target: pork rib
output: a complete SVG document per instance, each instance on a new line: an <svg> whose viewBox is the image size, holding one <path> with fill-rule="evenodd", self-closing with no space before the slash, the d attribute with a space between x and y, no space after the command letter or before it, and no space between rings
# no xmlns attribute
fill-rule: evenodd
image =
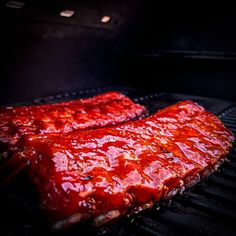
<svg viewBox="0 0 236 236"><path fill-rule="evenodd" d="M58 134L32 135L27 136L22 143L26 148L17 155L26 157L31 160L30 171L32 179L36 185L41 196L41 203L43 208L48 214L50 219L56 222L55 228L64 227L79 221L92 220L95 225L100 225L120 216L153 203L161 199L170 197L186 187L194 184L199 181L201 177L206 175L218 168L231 147L234 139L232 134L215 115L211 114L195 103L188 101L183 101L166 108L147 118L111 127L94 130L70 133L62 136Z"/></svg>
<svg viewBox="0 0 236 236"><path fill-rule="evenodd" d="M143 115L146 111L144 107L131 101L128 97L118 92L108 92L103 94L92 97L94 98L76 100L52 104L29 106L0 108L0 153L2 152L0 160L9 156L9 154L17 148L17 143L22 136L26 134L64 133L73 132L71 131L90 129L100 127L113 125L137 118Z"/></svg>

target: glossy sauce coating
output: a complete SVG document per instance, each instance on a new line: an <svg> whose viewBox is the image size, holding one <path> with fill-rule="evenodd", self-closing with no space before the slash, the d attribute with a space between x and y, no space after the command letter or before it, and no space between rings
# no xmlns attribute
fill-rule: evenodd
<svg viewBox="0 0 236 236"><path fill-rule="evenodd" d="M146 110L144 107L131 101L128 97L118 92L108 92L103 94L95 96L92 98L75 100L67 102L63 102L54 104L16 107L10 107L0 108L0 151L6 151L15 150L17 143L22 136L26 134L66 133L73 131L89 129L100 127L113 125L137 118L144 114Z"/></svg>
<svg viewBox="0 0 236 236"><path fill-rule="evenodd" d="M149 117L142 120L128 122L120 125L94 130L70 133L65 135L54 134L44 135L27 135L22 144L26 148L17 154L31 159L30 171L32 178L40 193L42 206L48 214L51 219L58 221L74 217L72 222L90 219L102 224L125 213L129 210L149 202L155 202L165 197L171 192L188 183L206 170L213 168L228 152L232 145L233 137L231 133L216 116L206 111L200 106L190 101L183 101L164 109Z"/></svg>

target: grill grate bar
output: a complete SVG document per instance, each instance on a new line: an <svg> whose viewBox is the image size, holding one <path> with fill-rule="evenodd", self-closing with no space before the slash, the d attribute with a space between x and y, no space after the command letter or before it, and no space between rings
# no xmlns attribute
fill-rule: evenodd
<svg viewBox="0 0 236 236"><path fill-rule="evenodd" d="M235 120L236 118L235 117L227 116L228 117L224 117L220 119L224 122L226 122L230 123L235 124Z"/></svg>
<svg viewBox="0 0 236 236"><path fill-rule="evenodd" d="M235 128L236 123L235 125L235 123L231 123L227 121L222 120L224 124L225 124L233 128Z"/></svg>
<svg viewBox="0 0 236 236"><path fill-rule="evenodd" d="M236 161L234 156L229 157L231 156L228 157L228 158L230 162L229 165L230 167L236 169Z"/></svg>
<svg viewBox="0 0 236 236"><path fill-rule="evenodd" d="M236 203L235 193L231 192L231 191L220 188L216 186L210 185L206 185L208 184L204 183L197 186L197 191L200 193L205 194L203 195L211 197L217 200L229 202Z"/></svg>
<svg viewBox="0 0 236 236"><path fill-rule="evenodd" d="M231 162L236 162L236 151L234 146L230 153L229 158Z"/></svg>
<svg viewBox="0 0 236 236"><path fill-rule="evenodd" d="M233 120L234 119L235 121L236 117L236 114L228 114L227 116L223 116L222 120L223 119L226 118L224 119L229 119Z"/></svg>
<svg viewBox="0 0 236 236"><path fill-rule="evenodd" d="M226 121L232 122L235 118L236 120L236 113L235 115L231 113L226 113L228 114L219 115L220 118Z"/></svg>
<svg viewBox="0 0 236 236"><path fill-rule="evenodd" d="M98 230L98 231L96 235L99 236L115 236L113 235L122 236L133 236L137 235L131 232L130 231L130 230L123 226L122 223L118 222L117 223L117 224L110 225L110 227L104 227ZM89 233L86 235L90 235ZM66 236L69 234L64 235ZM75 234L78 235L80 234ZM73 233L72 235L74 235Z"/></svg>
<svg viewBox="0 0 236 236"><path fill-rule="evenodd" d="M137 233L137 235L152 235L159 236L166 235L170 235L171 231L163 224L158 222L157 221L145 216L137 216L131 221L130 225Z"/></svg>
<svg viewBox="0 0 236 236"><path fill-rule="evenodd" d="M236 190L236 181L229 180L215 175L214 175L209 178L209 182L212 184L214 184L220 187L229 189L230 190Z"/></svg>
<svg viewBox="0 0 236 236"><path fill-rule="evenodd" d="M233 179L231 180L236 180L236 172L230 169L224 168L221 170L221 174L228 178Z"/></svg>
<svg viewBox="0 0 236 236"><path fill-rule="evenodd" d="M235 162L233 162L233 163L229 161L229 163L224 163L224 165L222 167L223 172L224 170L228 170L232 172L234 176L235 174L235 167L234 166Z"/></svg>
<svg viewBox="0 0 236 236"><path fill-rule="evenodd" d="M222 227L223 222L217 222L217 219L191 207L185 207L177 203L173 203L171 207L164 211L160 214L157 214L155 219L167 225L167 227L173 227L177 230L183 233L180 235L223 235L236 235L233 229L229 227Z"/></svg>
<svg viewBox="0 0 236 236"><path fill-rule="evenodd" d="M208 214L212 214L218 217L219 215L223 217L227 217L229 219L236 220L236 208L226 203L226 204L219 203L219 202L212 199L207 198L201 195L192 193L187 193L182 200L184 205L185 204L188 203L189 206L199 209Z"/></svg>
<svg viewBox="0 0 236 236"><path fill-rule="evenodd" d="M226 168L229 168L236 171L236 162L233 160L229 160L229 163L224 164L228 167ZM233 159L233 157L230 158ZM230 159L229 157L228 159Z"/></svg>

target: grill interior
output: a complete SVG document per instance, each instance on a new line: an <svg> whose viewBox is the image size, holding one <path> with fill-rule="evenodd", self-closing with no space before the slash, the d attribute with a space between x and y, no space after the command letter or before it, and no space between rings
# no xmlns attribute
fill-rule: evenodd
<svg viewBox="0 0 236 236"><path fill-rule="evenodd" d="M184 192L181 196L177 196L166 202L160 202L153 207L129 218L125 217L104 227L97 230L93 229L85 224L79 224L63 232L51 232L50 227L38 206L39 201L36 190L27 178L27 174L23 172L9 184L0 188L0 235L6 236L23 235L102 235L186 235L235 235L234 222L236 218L236 145L227 157L227 161L221 166L220 170L212 175L208 180L198 184L193 188ZM130 88L122 88L106 88L78 91L67 93L57 94L49 97L36 99L32 101L25 102L24 104L37 104L50 103L78 98L89 97L102 92L110 90L120 91L147 107L150 113L181 100L190 99L197 102L208 110L216 114L224 123L236 136L236 104L227 101L209 98L176 94L142 91Z"/></svg>

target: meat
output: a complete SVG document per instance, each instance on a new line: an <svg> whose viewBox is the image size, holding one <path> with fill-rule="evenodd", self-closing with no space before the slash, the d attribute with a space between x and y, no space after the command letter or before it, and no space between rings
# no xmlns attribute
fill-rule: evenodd
<svg viewBox="0 0 236 236"><path fill-rule="evenodd" d="M129 122L115 126L93 130L69 133L65 135L55 134L27 135L20 145L25 147L14 156L25 157L30 161L30 174L33 181L36 185L41 197L41 205L53 222L55 228L61 228L80 221L91 220L98 226L122 215L131 213L149 206L161 199L166 199L194 184L217 168L231 148L234 138L232 134L216 116L206 111L200 106L190 101L183 101L164 109L145 119Z"/></svg>
<svg viewBox="0 0 236 236"><path fill-rule="evenodd" d="M82 99L53 104L29 106L0 108L0 154L0 160L8 158L10 153L17 149L17 144L19 140L23 135L28 134L64 133L73 132L71 131L89 129L117 124L123 122L137 118L143 115L146 111L144 107L131 101L128 97L118 92L109 92L87 99Z"/></svg>

